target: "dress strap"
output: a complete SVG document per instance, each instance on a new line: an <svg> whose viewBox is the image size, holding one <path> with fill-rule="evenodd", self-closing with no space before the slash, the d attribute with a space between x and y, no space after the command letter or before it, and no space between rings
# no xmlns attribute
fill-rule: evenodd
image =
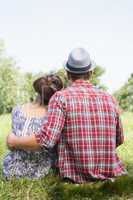
<svg viewBox="0 0 133 200"><path fill-rule="evenodd" d="M22 135L20 136L26 136L27 135L28 127L30 123L31 119L29 118L27 118L24 125L23 129L21 133Z"/></svg>

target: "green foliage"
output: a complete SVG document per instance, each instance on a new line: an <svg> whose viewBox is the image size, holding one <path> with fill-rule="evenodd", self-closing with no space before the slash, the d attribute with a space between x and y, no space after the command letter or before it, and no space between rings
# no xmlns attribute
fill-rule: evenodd
<svg viewBox="0 0 133 200"><path fill-rule="evenodd" d="M4 45L3 41L0 41L0 114L5 113L11 112L12 108L18 104L22 104L26 102L32 101L35 97L36 96L34 90L32 86L33 82L37 76L36 74L36 76L31 73L22 73L18 67L16 65L15 61L11 58L7 56L5 56L5 52Z"/></svg>
<svg viewBox="0 0 133 200"><path fill-rule="evenodd" d="M57 76L58 74L60 78L61 76L62 82L63 80L64 87L67 87L69 83L68 82L67 74L65 70L62 68L59 70L58 69Z"/></svg>
<svg viewBox="0 0 133 200"><path fill-rule="evenodd" d="M4 41L0 39L0 55L2 55L4 50L5 50L5 46Z"/></svg>
<svg viewBox="0 0 133 200"><path fill-rule="evenodd" d="M16 77L18 77L19 73L18 69L14 67L13 69L14 64L15 65L14 61L10 58L0 58L0 113L10 112L12 108L16 103L17 92L18 90L18 86L17 82Z"/></svg>
<svg viewBox="0 0 133 200"><path fill-rule="evenodd" d="M126 111L130 111L133 112L133 74L131 74L131 76L128 80L128 81L124 86L119 89L121 90L119 90L114 94L120 105L122 109Z"/></svg>
<svg viewBox="0 0 133 200"><path fill-rule="evenodd" d="M36 95L35 94L34 88L33 87L33 83L36 77L31 73L25 73L21 79L23 79L23 83L21 84L20 82L20 90L21 94L19 95L20 101L21 104L27 102L32 101L34 100Z"/></svg>
<svg viewBox="0 0 133 200"><path fill-rule="evenodd" d="M105 71L102 67L98 66L95 67L97 68L95 68L90 81L96 86L97 86L102 89L107 90L107 87L103 85L102 85L100 80L101 76L105 73Z"/></svg>
<svg viewBox="0 0 133 200"><path fill-rule="evenodd" d="M0 165L0 200L15 200L13 199L22 200L132 200L133 198L133 139L133 122L132 124L133 118L133 113L123 113L122 118L123 123L124 127L125 137L125 143L118 148L119 155L123 161L126 165L129 175L124 177L119 178L114 182L109 182L111 181L92 183L84 184L78 185L80 184L73 184L63 183L57 175L52 172L45 178L40 180L34 180L20 179L18 180L14 179L10 181L5 180L2 175L2 165ZM0 151L1 153L0 156L1 161L7 150L5 144L6 135L10 129L10 115L2 115L0 118L0 141L2 141L2 148L5 148Z"/></svg>
<svg viewBox="0 0 133 200"><path fill-rule="evenodd" d="M13 106L15 106L16 102L16 100L18 89L18 85L16 77L20 76L19 75L19 70L16 66L16 64L14 60L12 58L5 56L5 51L4 42L0 40L0 113L10 112Z"/></svg>

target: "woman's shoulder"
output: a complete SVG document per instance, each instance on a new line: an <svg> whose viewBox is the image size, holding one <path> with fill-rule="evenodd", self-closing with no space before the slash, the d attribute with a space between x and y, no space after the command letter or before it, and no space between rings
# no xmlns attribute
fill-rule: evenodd
<svg viewBox="0 0 133 200"><path fill-rule="evenodd" d="M44 107L39 106L34 103L30 102L32 103L27 103L22 105L22 106L18 108L21 112L21 114L27 118L34 119L42 119L46 117L47 109Z"/></svg>
<svg viewBox="0 0 133 200"><path fill-rule="evenodd" d="M12 115L13 117L17 117L28 118L25 116L25 112L24 114L23 110L28 108L29 107L29 103L24 104L15 106L12 110Z"/></svg>
<svg viewBox="0 0 133 200"><path fill-rule="evenodd" d="M22 116L21 113L21 106L18 105L16 106L12 109L12 126L15 127L17 123L18 124L21 124L22 122L23 121L24 121Z"/></svg>
<svg viewBox="0 0 133 200"><path fill-rule="evenodd" d="M29 103L24 104L15 106L12 110L12 117L16 118L19 117L17 118L22 118L27 119L27 117L24 111L24 110L28 110L29 112Z"/></svg>
<svg viewBox="0 0 133 200"><path fill-rule="evenodd" d="M21 107L22 106L19 105L15 106L12 110L12 115L15 115L20 112Z"/></svg>

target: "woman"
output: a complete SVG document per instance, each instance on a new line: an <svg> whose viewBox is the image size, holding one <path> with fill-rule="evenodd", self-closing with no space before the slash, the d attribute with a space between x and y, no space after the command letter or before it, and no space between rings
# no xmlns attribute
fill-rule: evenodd
<svg viewBox="0 0 133 200"><path fill-rule="evenodd" d="M49 75L40 78L36 80L33 84L33 86L35 90L38 94L36 101L31 103L23 104L25 105L15 107L12 112L12 132L16 134L14 135L20 136L29 135L33 133L33 132L37 134L40 130L41 126L46 123L47 106L50 99L53 94L57 91L62 89L63 85L62 81L61 80L58 76L54 75ZM47 151L49 150L40 149L42 150L34 151L16 150L12 150L8 153L4 159L3 172L4 176L8 179L15 177L17 178L24 177L35 179L38 179L43 177L47 175L56 158L55 159L56 155L52 150Z"/></svg>

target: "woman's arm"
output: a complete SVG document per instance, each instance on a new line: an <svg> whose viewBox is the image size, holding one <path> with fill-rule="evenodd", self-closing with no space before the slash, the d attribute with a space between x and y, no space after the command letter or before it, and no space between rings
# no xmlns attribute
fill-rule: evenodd
<svg viewBox="0 0 133 200"><path fill-rule="evenodd" d="M10 133L7 138L7 145L9 148L10 149L18 149L33 150L37 150L41 148L39 144L37 142L34 134L33 134L30 136L25 136L19 137L12 133Z"/></svg>

